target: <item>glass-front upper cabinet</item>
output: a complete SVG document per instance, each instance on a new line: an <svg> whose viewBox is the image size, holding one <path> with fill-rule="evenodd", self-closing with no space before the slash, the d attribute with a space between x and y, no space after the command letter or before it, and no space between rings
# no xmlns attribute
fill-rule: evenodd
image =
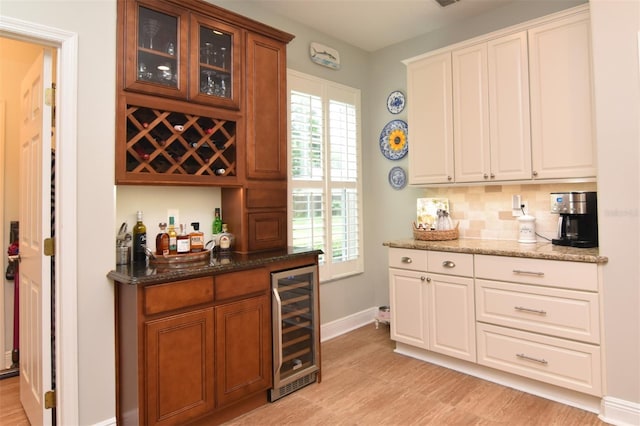
<svg viewBox="0 0 640 426"><path fill-rule="evenodd" d="M239 109L240 81L239 75L240 61L241 32L237 29L216 20L195 14L191 15L191 37L190 60L189 97L197 102L213 104L235 109Z"/></svg>
<svg viewBox="0 0 640 426"><path fill-rule="evenodd" d="M125 37L126 55L125 62L125 85L127 89L143 92L155 95L163 95L173 97L186 98L188 91L188 11L170 4L164 3L127 2L127 15Z"/></svg>

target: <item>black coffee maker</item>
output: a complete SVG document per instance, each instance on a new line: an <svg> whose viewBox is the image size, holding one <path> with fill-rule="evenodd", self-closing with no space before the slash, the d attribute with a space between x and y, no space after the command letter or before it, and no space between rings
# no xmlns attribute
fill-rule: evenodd
<svg viewBox="0 0 640 426"><path fill-rule="evenodd" d="M559 214L557 237L552 240L552 244L582 248L598 247L597 199L596 192L588 192L581 191L577 192L550 193L551 209L551 213Z"/></svg>

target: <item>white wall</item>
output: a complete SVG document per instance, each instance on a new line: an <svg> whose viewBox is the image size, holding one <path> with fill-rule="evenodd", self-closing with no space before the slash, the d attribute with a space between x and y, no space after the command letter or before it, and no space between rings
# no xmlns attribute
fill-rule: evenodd
<svg viewBox="0 0 640 426"><path fill-rule="evenodd" d="M99 423L115 416L115 377L113 284L105 276L113 267L116 258L113 244L115 217L114 180L116 17L116 0L80 1L64 0L40 1L2 0L2 15L57 28L78 34L78 53L77 166L77 243L79 248L77 252L78 351L79 395L79 420L82 425ZM68 141L61 140L58 144L61 150ZM59 238L64 239L64 232Z"/></svg>
<svg viewBox="0 0 640 426"><path fill-rule="evenodd" d="M640 2L619 0L591 0L591 8L599 172L599 208L600 251L611 259L604 269L604 298L606 389L606 396L640 404L640 176ZM635 422L640 423L639 404L636 408Z"/></svg>

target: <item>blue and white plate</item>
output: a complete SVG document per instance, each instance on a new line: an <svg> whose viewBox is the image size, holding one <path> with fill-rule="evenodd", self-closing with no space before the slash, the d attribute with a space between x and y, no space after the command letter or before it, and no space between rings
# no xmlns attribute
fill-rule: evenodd
<svg viewBox="0 0 640 426"><path fill-rule="evenodd" d="M387 108L390 113L394 114L398 114L404 109L405 105L405 97L402 91L394 91L389 94L387 101Z"/></svg>
<svg viewBox="0 0 640 426"><path fill-rule="evenodd" d="M389 183L391 187L397 190L403 189L407 183L407 179L405 171L402 167L396 166L391 169L388 176Z"/></svg>
<svg viewBox="0 0 640 426"><path fill-rule="evenodd" d="M393 160L398 160L404 157L408 151L408 130L407 123L401 120L393 120L385 125L380 135L379 143L382 154L388 159Z"/></svg>

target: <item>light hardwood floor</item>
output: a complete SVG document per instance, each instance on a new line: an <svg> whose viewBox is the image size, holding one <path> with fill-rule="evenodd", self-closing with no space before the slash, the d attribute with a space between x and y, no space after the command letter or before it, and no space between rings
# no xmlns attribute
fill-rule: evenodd
<svg viewBox="0 0 640 426"><path fill-rule="evenodd" d="M389 326L381 326L378 330L371 324L324 343L322 347L322 383L309 385L273 403L268 404L229 422L225 426L250 425L479 425L604 425L595 414L557 403L522 392L394 353L394 343L389 339Z"/></svg>
<svg viewBox="0 0 640 426"><path fill-rule="evenodd" d="M557 403L394 353L394 343L390 340L388 327L383 325L378 330L371 324L322 344L322 383L309 385L273 403L269 403L229 422L225 426L256 425L431 425L480 425L484 426L513 425L559 425L566 426L604 425L595 414ZM0 425L29 425L19 402L19 379L15 378L0 380Z"/></svg>

